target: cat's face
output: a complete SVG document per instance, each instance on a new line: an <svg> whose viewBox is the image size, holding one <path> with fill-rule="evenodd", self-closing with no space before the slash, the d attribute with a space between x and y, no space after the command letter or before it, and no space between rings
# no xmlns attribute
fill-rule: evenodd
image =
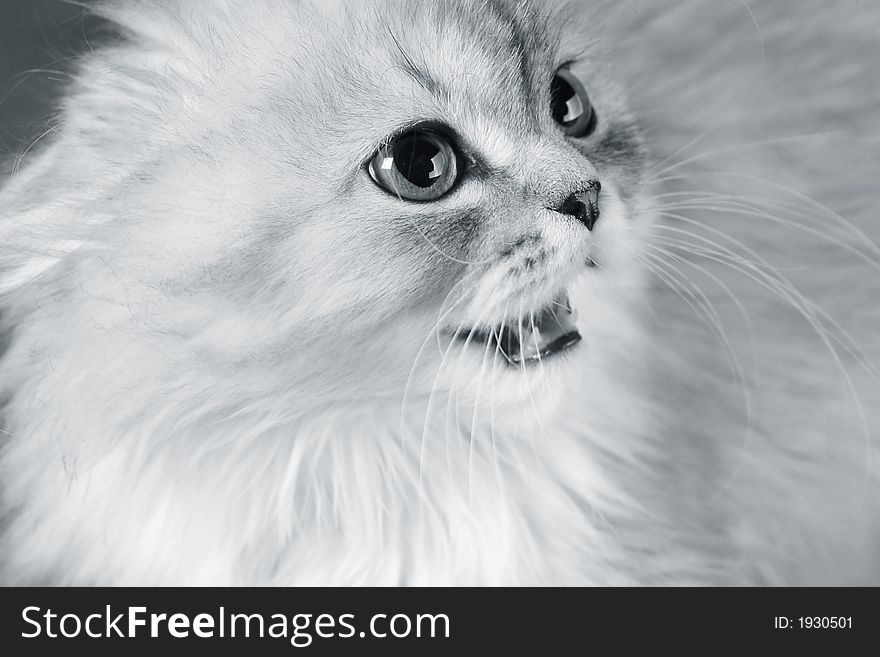
<svg viewBox="0 0 880 657"><path fill-rule="evenodd" d="M169 217L162 240L178 257L164 303L181 308L200 302L204 312L186 311L186 319L218 317L200 328L195 343L214 358L236 364L236 371L270 370L328 400L457 386L466 397L483 373L493 372L500 399L513 402L535 392L532 381L551 378L607 327L602 308L613 300L632 237L643 159L639 138L609 74L587 51L589 12L550 13L519 2L406 2L295 5L255 28L242 52L220 59L203 95L192 98L193 152L206 154L198 163L167 170L163 184L179 207L204 219L201 228L179 229L179 218ZM532 377L539 354L547 377Z"/></svg>

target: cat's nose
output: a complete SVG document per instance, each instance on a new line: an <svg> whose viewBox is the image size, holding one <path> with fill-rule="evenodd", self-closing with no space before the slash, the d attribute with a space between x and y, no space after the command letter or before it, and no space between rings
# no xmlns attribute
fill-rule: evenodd
<svg viewBox="0 0 880 657"><path fill-rule="evenodd" d="M558 207L554 208L556 212L574 217L586 226L591 232L599 218L600 213L598 199L601 186L600 181L591 181L587 187L569 195Z"/></svg>

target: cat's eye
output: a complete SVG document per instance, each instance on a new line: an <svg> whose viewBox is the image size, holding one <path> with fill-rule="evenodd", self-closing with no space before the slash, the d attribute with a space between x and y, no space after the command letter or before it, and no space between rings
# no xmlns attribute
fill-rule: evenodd
<svg viewBox="0 0 880 657"><path fill-rule="evenodd" d="M416 128L393 138L379 149L369 163L368 170L375 183L390 193L403 199L415 201L428 201L440 198L452 188L459 175L459 161L458 154L448 138L439 132L425 128Z"/></svg>
<svg viewBox="0 0 880 657"><path fill-rule="evenodd" d="M567 135L578 138L588 136L595 131L597 120L595 112L586 91L580 81L566 68L557 70L551 85L551 112L554 119Z"/></svg>

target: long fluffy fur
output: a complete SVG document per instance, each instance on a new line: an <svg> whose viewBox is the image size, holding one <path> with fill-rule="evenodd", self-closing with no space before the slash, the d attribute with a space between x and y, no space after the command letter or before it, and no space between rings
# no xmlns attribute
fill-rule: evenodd
<svg viewBox="0 0 880 657"><path fill-rule="evenodd" d="M605 43L584 65L600 113L629 117L616 88L625 88L652 154L639 194L626 198L630 161L607 164L620 174L606 203L606 261L571 290L585 339L571 360L550 361L512 381L493 353L443 369L435 323L445 314L494 308L492 295L460 300L444 281L467 279L469 269L441 248L447 229L431 222L408 242L387 228L393 218L383 205L341 206L316 223L289 224L307 215L322 217L320 199L362 193L339 183L335 164L368 156L356 135L387 134L397 118L334 103L326 83L359 89L388 74L369 16L359 25L360 60L332 39L325 22L344 19L284 1L191 3L168 0L101 4L127 38L85 57L55 128L0 191L0 310L11 341L0 363L2 414L3 576L9 582L195 584L461 584L876 583L878 576L878 466L873 451L880 397L875 372L880 321L876 208L878 165L874 109L880 105L876 35L880 11L866 4L691 2L572 6L586 29L568 37ZM426 31L414 3L397 5L387 27L400 35L451 35ZM533 144L506 141L490 122L482 125L500 159ZM458 80L473 76L466 54L443 62ZM296 59L315 49L325 54L318 79ZM471 36L491 42L506 35L488 18ZM453 27L477 11L449 3ZM471 121L465 99L452 94L457 120ZM561 250L567 233L546 234ZM537 162L560 171L563 161Z"/></svg>

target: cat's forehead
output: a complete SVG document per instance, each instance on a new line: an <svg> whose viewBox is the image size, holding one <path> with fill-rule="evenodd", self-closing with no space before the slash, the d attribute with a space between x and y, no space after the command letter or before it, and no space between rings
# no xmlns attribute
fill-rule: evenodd
<svg viewBox="0 0 880 657"><path fill-rule="evenodd" d="M385 28L394 45L388 52L408 67L414 64L426 72L444 74L443 66L458 74L473 73L485 67L501 75L513 72L529 77L537 66L546 63L558 46L559 28L552 13L540 10L530 2L502 0L488 0L473 2L451 0L447 2L416 2L410 11L394 11L394 3L377 5L372 17L380 27Z"/></svg>
<svg viewBox="0 0 880 657"><path fill-rule="evenodd" d="M436 55L439 49L453 45L456 49L445 54L479 55L483 58L497 59L524 53L528 55L552 47L558 39L565 5L549 2L536 3L531 0L394 0L353 2L328 2L322 0L315 5L322 15L330 17L339 28L358 30L367 44L372 39L380 39L383 34L392 35L429 54Z"/></svg>
<svg viewBox="0 0 880 657"><path fill-rule="evenodd" d="M564 19L560 13L548 10L547 4L518 0L387 1L321 4L318 10L333 33L328 35L329 57L337 62L331 78L337 82L327 94L335 103L334 112L343 112L351 122L364 121L365 130L375 130L374 138L420 118L434 118L458 127L486 125L487 116L492 125L509 124L511 134L522 134L546 113L546 97L555 68L567 61Z"/></svg>
<svg viewBox="0 0 880 657"><path fill-rule="evenodd" d="M343 31L351 36L344 42L352 48L349 55L359 58L356 68L362 69L365 79L381 84L386 81L404 90L410 84L442 101L453 101L469 92L471 102L475 95L490 105L501 95L505 107L515 100L526 101L547 83L548 74L560 57L560 21L558 16L530 2L505 0L466 1L462 0L430 1L410 0L406 2L345 3L344 8L334 10Z"/></svg>

